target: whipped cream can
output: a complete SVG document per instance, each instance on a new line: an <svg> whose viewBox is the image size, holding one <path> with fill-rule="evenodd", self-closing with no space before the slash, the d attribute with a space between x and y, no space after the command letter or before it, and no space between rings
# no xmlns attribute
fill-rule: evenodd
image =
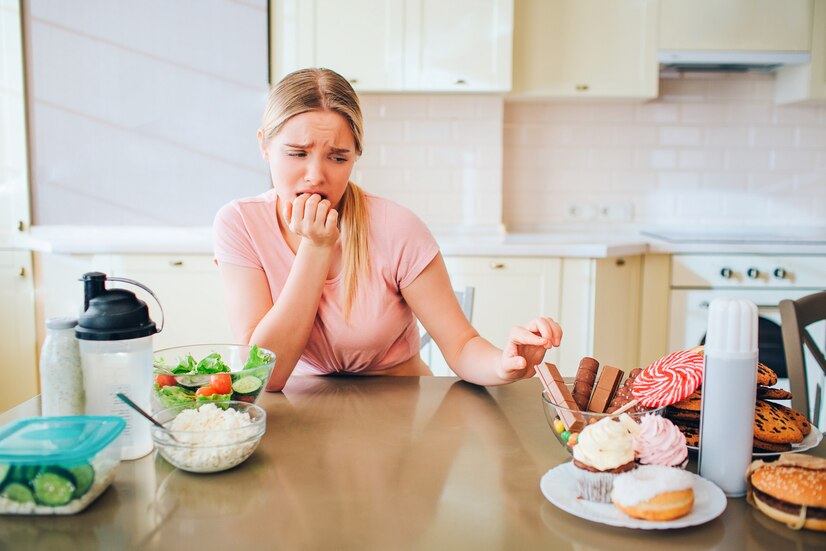
<svg viewBox="0 0 826 551"><path fill-rule="evenodd" d="M743 497L746 493L745 473L752 459L758 358L757 319L757 309L755 304L746 300L714 299L709 307L709 321L704 354L704 373L702 387L698 471L700 475L719 486L728 497Z"/></svg>

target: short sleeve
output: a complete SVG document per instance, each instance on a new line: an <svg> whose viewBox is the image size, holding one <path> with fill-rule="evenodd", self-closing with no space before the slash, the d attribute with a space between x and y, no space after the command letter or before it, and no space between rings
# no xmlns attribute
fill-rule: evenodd
<svg viewBox="0 0 826 551"><path fill-rule="evenodd" d="M254 246L238 202L234 201L222 207L215 216L213 227L214 260L245 267L264 269L261 260Z"/></svg>
<svg viewBox="0 0 826 551"><path fill-rule="evenodd" d="M413 282L438 254L439 250L438 244L427 226L412 212L398 205L392 205L387 214L386 223L393 240L391 248L397 266L395 279L400 290L406 287Z"/></svg>

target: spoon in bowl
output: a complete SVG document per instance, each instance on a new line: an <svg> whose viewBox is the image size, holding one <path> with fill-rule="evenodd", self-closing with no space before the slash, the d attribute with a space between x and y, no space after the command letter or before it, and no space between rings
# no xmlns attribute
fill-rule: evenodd
<svg viewBox="0 0 826 551"><path fill-rule="evenodd" d="M130 399L125 394L121 393L116 393L116 396L129 406L140 414L159 428L163 429L166 434L168 434L171 439L177 442L178 441L171 432L153 417Z"/></svg>

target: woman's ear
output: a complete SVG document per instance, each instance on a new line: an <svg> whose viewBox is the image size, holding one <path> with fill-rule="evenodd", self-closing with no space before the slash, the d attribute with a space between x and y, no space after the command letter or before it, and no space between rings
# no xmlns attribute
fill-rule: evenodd
<svg viewBox="0 0 826 551"><path fill-rule="evenodd" d="M268 152L266 144L264 138L263 129L258 129L257 133L257 137L259 145L259 149L261 153L262 157L265 161L268 161Z"/></svg>

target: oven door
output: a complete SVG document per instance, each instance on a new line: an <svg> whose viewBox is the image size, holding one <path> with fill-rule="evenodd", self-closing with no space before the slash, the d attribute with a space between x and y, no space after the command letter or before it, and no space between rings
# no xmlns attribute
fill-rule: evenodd
<svg viewBox="0 0 826 551"><path fill-rule="evenodd" d="M698 289L682 290L676 289L671 291L670 298L669 350L678 350L693 347L704 342L708 321L708 308L711 301L716 298L742 299L754 302L758 308L760 335L760 358L762 362L778 371L778 376L785 375L785 360L782 342L782 336L779 330L780 323L779 302L785 299L796 300L812 293L812 290L767 290L742 289L722 290ZM809 401L813 410L809 419L822 421L818 426L824 426L826 415L822 396L823 390L826 386L826 378L812 358L807 358L807 366L815 366L808 370ZM812 335L819 347L823 350L826 343L826 324L820 323L812 326ZM780 378L777 386L788 390L788 378ZM782 401L785 405L790 405L788 401ZM782 363L777 359L783 357Z"/></svg>

